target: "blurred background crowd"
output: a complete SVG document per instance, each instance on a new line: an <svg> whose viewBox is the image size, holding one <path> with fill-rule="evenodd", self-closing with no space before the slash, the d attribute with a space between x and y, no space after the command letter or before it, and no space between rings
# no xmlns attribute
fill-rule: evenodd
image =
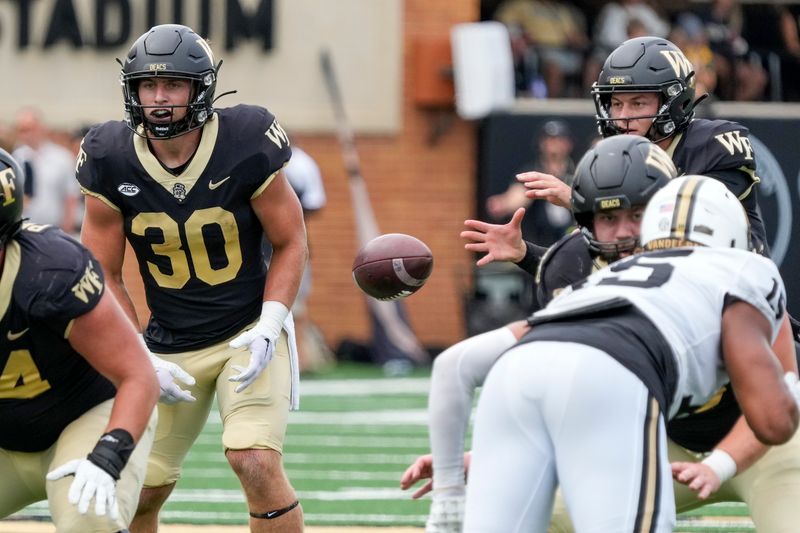
<svg viewBox="0 0 800 533"><path fill-rule="evenodd" d="M645 0L622 0L607 2L584 0L491 0L482 2L482 19L500 21L508 27L511 35L518 95L539 98L585 97L608 54L626 39L648 35L668 38L682 49L695 66L699 93L708 92L714 99L733 101L800 101L800 41L798 29L800 5L783 2L752 3L733 0L714 0L706 2L649 2Z"/></svg>

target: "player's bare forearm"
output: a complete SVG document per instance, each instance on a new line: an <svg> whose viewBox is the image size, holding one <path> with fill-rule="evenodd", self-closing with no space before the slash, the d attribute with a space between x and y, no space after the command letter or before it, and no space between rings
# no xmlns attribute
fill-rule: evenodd
<svg viewBox="0 0 800 533"><path fill-rule="evenodd" d="M124 260L126 243L125 239L123 218L120 212L115 210L96 197L87 195L84 221L81 230L81 241L92 253L100 263L106 278L106 285L135 327L138 332L140 328L134 305L125 287L122 275L122 268Z"/></svg>
<svg viewBox="0 0 800 533"><path fill-rule="evenodd" d="M131 322L137 332L141 332L141 328L133 301L128 292L121 275L114 279L107 279L107 287L118 303L127 317Z"/></svg>
<svg viewBox="0 0 800 533"><path fill-rule="evenodd" d="M737 302L728 306L723 313L722 328L722 344L725 364L742 411L757 438L764 444L781 444L791 438L798 426L798 407L793 395L783 382L783 371L770 345L770 328L765 318L755 307L743 302Z"/></svg>
<svg viewBox="0 0 800 533"><path fill-rule="evenodd" d="M250 202L260 222L265 234L274 248L265 289L264 299L281 302L287 307L291 308L296 296L308 256L307 239L302 210L298 198L282 174L278 173L262 193Z"/></svg>
<svg viewBox="0 0 800 533"><path fill-rule="evenodd" d="M736 464L736 469L737 473L741 473L752 465L767 453L770 447L760 442L748 425L744 416L740 416L739 419L731 430L715 447L724 451L729 454Z"/></svg>
<svg viewBox="0 0 800 533"><path fill-rule="evenodd" d="M264 300L278 301L291 308L296 297L308 255L307 249L304 238L301 242L294 242L286 246L279 248L274 247L264 294Z"/></svg>
<svg viewBox="0 0 800 533"><path fill-rule="evenodd" d="M148 355L143 345L137 337L137 332L129 322L111 294L107 291L101 298L100 302L89 312L75 319L70 331L69 342L95 369L111 381L117 388L113 409L106 429L122 428L128 431L137 442L146 426L159 395L159 387L153 367L149 362Z"/></svg>

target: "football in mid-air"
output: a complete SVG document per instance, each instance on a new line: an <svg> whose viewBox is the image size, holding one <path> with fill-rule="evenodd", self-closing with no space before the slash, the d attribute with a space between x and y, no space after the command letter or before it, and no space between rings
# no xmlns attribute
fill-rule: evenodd
<svg viewBox="0 0 800 533"><path fill-rule="evenodd" d="M431 251L422 241L406 234L392 233L376 237L363 246L354 260L352 270L354 280L361 290L370 296L379 300L394 300L406 297L420 289L430 275L433 267L433 259Z"/></svg>

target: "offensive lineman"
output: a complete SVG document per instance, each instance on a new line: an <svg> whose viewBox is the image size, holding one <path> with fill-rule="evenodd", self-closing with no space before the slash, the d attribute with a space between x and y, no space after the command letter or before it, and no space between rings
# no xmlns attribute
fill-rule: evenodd
<svg viewBox="0 0 800 533"><path fill-rule="evenodd" d="M517 345L503 355L489 373L478 406L464 526L464 532L544 532L549 524L554 493L559 484L578 532L639 531L672 532L676 519L666 448L666 420L675 416L684 404L701 406L730 379L746 419L758 439L766 444L780 444L790 439L798 425L797 374L786 373L770 348L786 318L784 286L775 264L749 251L748 220L739 202L725 186L705 176L688 176L674 180L651 199L642 220L642 243L653 252L638 254L599 271L571 291L567 291L529 319L534 327Z"/></svg>
<svg viewBox="0 0 800 533"><path fill-rule="evenodd" d="M159 511L174 487L187 452L202 429L216 394L224 427L222 439L226 457L241 483L249 506L251 531L302 531L303 517L296 495L283 471L282 450L289 408L297 408L298 374L293 322L289 310L295 298L307 256L305 227L298 199L280 171L291 156L288 137L273 115L261 107L241 105L220 110L213 107L218 68L207 42L186 26L166 24L154 27L135 41L122 64L121 78L125 105L125 121L110 121L92 129L83 140L77 175L87 199L82 239L95 254L111 280L110 287L123 304L131 320L137 325L135 310L120 277L127 238L136 254L151 314L144 336L158 370L169 362L173 366L160 374L164 402L159 404L159 424L132 533L156 532ZM268 278L260 246L263 234L274 245ZM170 374L192 386L190 391L182 391L170 378Z"/></svg>
<svg viewBox="0 0 800 533"><path fill-rule="evenodd" d="M669 426L669 450L671 460L676 461L676 474L682 477L675 487L680 513L712 501L743 501L749 504L755 523L773 530L786 523L795 507L780 488L797 476L793 454L800 440L797 436L789 444L769 450L757 441L741 417L729 386L704 408L688 406ZM404 474L401 486L408 488L419 479L436 474L435 480L416 492L413 497L419 497L433 486L440 489L435 491L428 531L450 531L459 529L460 525L459 495L464 489L464 472L461 458L473 390L482 383L491 365L505 348L524 332L511 325L458 343L435 359L429 403L431 442L438 467L432 468L431 456L420 457ZM593 189L591 184L615 183L623 173L608 163L622 160L624 141L641 148L655 145L638 136L622 135L603 140L596 146L598 160L607 164L592 164L593 175L586 174L586 165L580 165L572 205L576 219L582 226L582 232L563 239L545 255L538 272L540 302L543 307L560 288L581 280L603 264L603 258L613 260L620 250L627 252L633 249L635 241L629 237L638 235L638 219L634 232L621 241L605 242L591 231L592 216L601 199L613 204L612 189ZM472 231L461 234L475 243L466 245L497 260L506 260L521 256L536 247L521 240L518 213L509 225L497 226L470 220ZM637 178L646 174L643 158L626 157L632 160L619 193L627 192L629 199ZM551 532L569 532L572 527L561 499L557 499ZM789 361L794 352L787 322L774 349ZM766 453L770 454L755 469L743 472ZM686 449L674 441L684 444L683 437L688 434L693 437ZM651 158L650 163L663 166L665 157ZM718 492L714 493L726 480L741 472Z"/></svg>
<svg viewBox="0 0 800 533"><path fill-rule="evenodd" d="M592 270L601 268L609 262L631 254L637 247L641 215L649 198L676 175L676 169L665 152L640 136L622 135L601 141L581 158L575 173L571 209L582 230L564 237L552 246L543 259L538 273L540 302L543 307L558 289L587 276ZM429 403L431 449L436 463L433 471L435 492L427 527L428 532L453 531L460 529L464 490L464 468L462 464L462 454L474 389L482 384L491 366L505 349L514 344L529 328L525 321L519 321L493 331L467 339L447 349L434 360ZM522 244L519 222L523 209L516 213L510 226L516 227L516 239ZM402 484L407 487L416 480L410 469ZM480 240L478 236L466 231L462 235L473 241ZM502 253L497 247L491 246L482 251ZM472 220L477 229L488 225Z"/></svg>
<svg viewBox="0 0 800 533"><path fill-rule="evenodd" d="M125 530L135 511L156 426L155 404L158 397L158 384L146 351L113 295L104 290L104 278L97 262L85 248L53 226L22 221L21 168L8 153L0 149L0 329L4 332L0 350L0 421L5 429L0 435L0 519L36 502L47 498L53 523L59 532L109 533Z"/></svg>

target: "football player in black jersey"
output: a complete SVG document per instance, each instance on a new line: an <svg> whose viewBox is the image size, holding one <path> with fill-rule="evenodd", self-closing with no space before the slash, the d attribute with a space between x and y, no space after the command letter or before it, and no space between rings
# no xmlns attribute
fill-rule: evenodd
<svg viewBox="0 0 800 533"><path fill-rule="evenodd" d="M625 41L609 55L591 92L596 110L596 119L600 133L604 137L626 133L644 136L665 150L674 161L679 175L696 174L710 176L724 183L743 203L750 220L754 249L768 256L766 237L757 198L757 184L761 181L756 172L756 163L748 129L742 125L731 121L694 118L694 109L707 95L696 98L694 72L691 64L680 49L668 40L656 37L641 37ZM528 172L518 177L530 190L526 193L532 198L544 198L558 205L569 207L570 188L556 177L538 172Z"/></svg>
<svg viewBox="0 0 800 533"><path fill-rule="evenodd" d="M185 25L159 25L137 39L122 63L121 79L125 106L125 121L110 121L93 128L83 140L76 173L86 197L86 213L81 238L97 257L109 277L109 287L123 304L131 320L138 325L134 307L121 277L126 238L136 254L151 315L144 333L162 386L158 428L132 532L156 531L159 511L179 477L182 462L204 424L216 394L224 427L222 440L226 457L245 488L253 531L301 531L303 521L301 508L283 469L282 450L289 409L297 406L297 358L290 307L295 298L307 256L306 234L299 201L280 171L291 155L288 137L276 118L263 107L244 105L214 109L218 67L208 43ZM265 234L274 247L268 278L260 244ZM171 378L176 377L191 388L182 391Z"/></svg>
<svg viewBox="0 0 800 533"><path fill-rule="evenodd" d="M47 498L52 519L58 531L106 533L124 530L133 518L156 426L155 404L158 397L158 385L145 348L114 297L104 289L104 278L97 262L85 248L55 227L22 221L22 189L20 168L7 152L0 150L0 330L3 336L0 348L0 421L5 429L0 435L0 519L33 503Z"/></svg>

